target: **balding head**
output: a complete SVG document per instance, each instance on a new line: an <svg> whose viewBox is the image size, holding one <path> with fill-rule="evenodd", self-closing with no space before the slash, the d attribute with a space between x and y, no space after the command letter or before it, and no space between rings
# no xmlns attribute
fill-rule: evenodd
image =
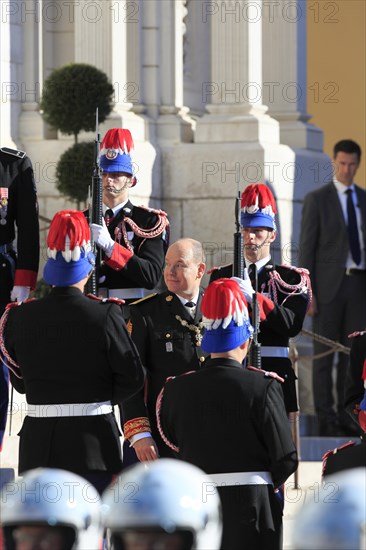
<svg viewBox="0 0 366 550"><path fill-rule="evenodd" d="M197 293L199 289L200 283L205 271L204 254L202 245L200 242L190 238L184 238L178 240L170 246L167 252L165 260L164 279L169 291L177 294L188 300L192 299Z"/></svg>

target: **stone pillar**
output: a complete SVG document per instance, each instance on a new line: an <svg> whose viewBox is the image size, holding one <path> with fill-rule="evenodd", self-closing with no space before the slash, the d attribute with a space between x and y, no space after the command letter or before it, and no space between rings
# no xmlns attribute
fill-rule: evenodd
<svg viewBox="0 0 366 550"><path fill-rule="evenodd" d="M157 122L157 135L159 140L172 143L193 141L193 133L192 128L194 122L188 115L189 108L183 106L183 37L185 30L184 19L187 13L185 5L187 0L177 0L173 2L163 2L158 9L164 11L163 17L160 17L160 57L159 61L160 67L160 91L161 101L159 109L160 115Z"/></svg>
<svg viewBox="0 0 366 550"><path fill-rule="evenodd" d="M268 110L263 106L261 93L257 94L262 84L262 20L254 15L258 4L249 1L225 0L219 3L203 2L203 16L211 30L211 81L203 84L203 95L206 100L206 109L208 113L197 122L196 142L213 142L217 141L234 142L257 141L262 138L271 142L278 142L278 124L264 113Z"/></svg>
<svg viewBox="0 0 366 550"><path fill-rule="evenodd" d="M21 13L20 13L23 31L24 48L22 90L21 98L22 104L22 111L20 116L19 127L20 134L25 142L29 140L38 141L44 139L44 124L41 116L39 112L39 105L42 82L43 82L42 68L43 60L43 18L42 9L43 3L36 0L28 0L20 5Z"/></svg>
<svg viewBox="0 0 366 550"><path fill-rule="evenodd" d="M263 101L268 107L268 113L280 123L280 139L282 143L294 148L306 148L316 150L322 150L323 144L323 135L320 129L308 123L311 116L307 112L306 104L307 96L307 71L306 38L306 5L302 0L298 0L290 2L282 0L278 2L265 2L262 7L261 16L263 23Z"/></svg>
<svg viewBox="0 0 366 550"><path fill-rule="evenodd" d="M11 38L16 24L19 32L19 22L17 25L12 8L8 3L7 9L2 13L2 17L0 39L0 83L1 87L0 100L0 146L16 147L12 134L12 111L19 101L20 95L19 85L14 77L14 73L11 56ZM19 50L16 54L21 58Z"/></svg>
<svg viewBox="0 0 366 550"><path fill-rule="evenodd" d="M185 30L183 38L183 71L184 87L183 104L189 107L191 116L201 117L205 112L205 105L202 95L202 90L205 83L210 81L210 28L203 16L203 7L202 3L195 0L186 0L185 9L187 13L183 21L185 26Z"/></svg>

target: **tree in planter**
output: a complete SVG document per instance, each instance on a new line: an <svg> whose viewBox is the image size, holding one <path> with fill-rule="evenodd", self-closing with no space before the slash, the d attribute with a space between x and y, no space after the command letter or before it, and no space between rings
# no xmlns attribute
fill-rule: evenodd
<svg viewBox="0 0 366 550"><path fill-rule="evenodd" d="M95 113L97 106L100 123L104 121L112 109L114 89L107 76L104 72L91 65L79 63L67 65L53 71L44 83L43 93L40 105L45 121L52 127L68 135L74 134L75 144L80 130L89 131L95 130Z"/></svg>
<svg viewBox="0 0 366 550"><path fill-rule="evenodd" d="M56 186L59 192L72 200L76 200L78 204L78 209L80 209L80 203L85 203L88 195L88 189L91 185L93 170L95 159L95 146L94 142L83 142L76 143L62 154L58 162L56 170L56 175L57 181Z"/></svg>

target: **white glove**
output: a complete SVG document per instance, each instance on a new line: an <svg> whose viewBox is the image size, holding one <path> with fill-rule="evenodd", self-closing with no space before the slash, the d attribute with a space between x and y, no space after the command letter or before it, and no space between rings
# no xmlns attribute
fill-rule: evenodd
<svg viewBox="0 0 366 550"><path fill-rule="evenodd" d="M14 301L21 302L26 300L29 296L30 291L30 287L24 286L14 286L11 292L11 301L16 302Z"/></svg>
<svg viewBox="0 0 366 550"><path fill-rule="evenodd" d="M106 254L109 258L112 254L115 242L110 235L104 219L102 219L102 225L95 224L91 224L91 229L94 241Z"/></svg>
<svg viewBox="0 0 366 550"><path fill-rule="evenodd" d="M254 291L251 281L249 277L247 269L245 267L244 272L244 277L243 279L236 277L231 277L231 279L237 282L249 305L253 304L252 303L252 298Z"/></svg>

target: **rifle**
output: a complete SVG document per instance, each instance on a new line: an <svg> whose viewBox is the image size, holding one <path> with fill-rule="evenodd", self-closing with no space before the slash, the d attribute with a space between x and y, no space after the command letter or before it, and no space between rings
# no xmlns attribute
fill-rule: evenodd
<svg viewBox="0 0 366 550"><path fill-rule="evenodd" d="M249 364L257 368L261 368L261 345L258 341L258 335L260 331L260 319L257 295L258 289L258 275L256 265L252 264L254 271L254 275L255 285L252 300L252 323L254 328L252 344L249 353ZM241 194L239 189L238 191L235 204L235 219L236 231L234 234L234 251L233 276L244 279L244 249L243 236L241 230L239 215L241 204Z"/></svg>
<svg viewBox="0 0 366 550"><path fill-rule="evenodd" d="M252 266L254 277L254 290L252 298L252 322L254 330L253 335L253 339L251 347L249 353L249 364L254 367L261 369L261 345L258 341L258 335L260 331L260 320L258 300L257 296L258 292L258 274L256 265L253 262Z"/></svg>
<svg viewBox="0 0 366 550"><path fill-rule="evenodd" d="M103 217L102 208L103 193L102 184L102 180L100 168L100 135L98 129L98 108L96 108L96 122L95 147L94 164L91 188L91 197L89 188L89 225L95 223L101 226ZM91 243L93 251L96 257L96 261L95 268L87 284L87 293L92 293L93 295L97 295L98 289L99 275L101 260L101 252L100 250L93 241L91 231Z"/></svg>
<svg viewBox="0 0 366 550"><path fill-rule="evenodd" d="M241 231L240 220L239 216L241 203L241 194L239 189L235 201L235 219L236 231L234 234L234 251L233 272L233 276L243 278L244 270L243 241L243 236Z"/></svg>

